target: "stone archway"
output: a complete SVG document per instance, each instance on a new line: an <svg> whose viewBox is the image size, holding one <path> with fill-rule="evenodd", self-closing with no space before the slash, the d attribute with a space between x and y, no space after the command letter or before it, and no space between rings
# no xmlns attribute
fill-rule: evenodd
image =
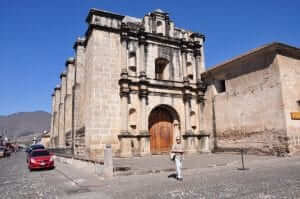
<svg viewBox="0 0 300 199"><path fill-rule="evenodd" d="M150 149L152 154L158 154L167 153L170 151L173 144L174 137L175 137L178 130L178 121L179 119L177 114L175 110L168 106L162 105L153 109L150 114L149 119L149 132L151 137L150 138Z"/></svg>

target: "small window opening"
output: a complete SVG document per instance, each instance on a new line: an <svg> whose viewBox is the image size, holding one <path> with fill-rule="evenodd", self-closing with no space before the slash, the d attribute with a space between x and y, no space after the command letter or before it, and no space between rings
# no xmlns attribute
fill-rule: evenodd
<svg viewBox="0 0 300 199"><path fill-rule="evenodd" d="M226 87L225 80L215 80L215 86L218 93L221 93L226 91Z"/></svg>

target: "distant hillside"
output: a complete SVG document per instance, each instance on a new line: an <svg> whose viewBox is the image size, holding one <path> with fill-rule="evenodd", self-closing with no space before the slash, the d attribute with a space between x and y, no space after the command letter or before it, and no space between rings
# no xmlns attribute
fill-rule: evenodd
<svg viewBox="0 0 300 199"><path fill-rule="evenodd" d="M7 136L9 137L13 137L26 136L37 133L41 133L42 131L47 130L47 132L50 128L51 114L47 112L41 111L37 111L35 112L22 112L16 113L6 116L0 116L0 136L3 132L7 132Z"/></svg>

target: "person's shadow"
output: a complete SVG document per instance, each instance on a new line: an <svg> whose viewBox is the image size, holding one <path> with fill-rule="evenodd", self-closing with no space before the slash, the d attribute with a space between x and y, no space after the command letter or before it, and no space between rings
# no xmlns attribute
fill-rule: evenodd
<svg viewBox="0 0 300 199"><path fill-rule="evenodd" d="M172 178L176 179L177 176L176 173L171 173L173 174L168 175L168 178Z"/></svg>

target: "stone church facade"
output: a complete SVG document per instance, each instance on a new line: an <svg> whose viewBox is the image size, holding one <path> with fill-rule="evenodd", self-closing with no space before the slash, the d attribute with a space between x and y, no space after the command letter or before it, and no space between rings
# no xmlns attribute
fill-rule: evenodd
<svg viewBox="0 0 300 199"><path fill-rule="evenodd" d="M206 153L215 150L233 150L244 147L265 153L273 153L277 150L287 152L300 144L297 121L288 121L288 111L298 111L299 107L287 111L282 105L289 97L283 98L281 85L279 61L287 57L292 59L283 60L280 65L286 65L286 61L293 61L294 70L298 70L299 62L299 49L279 44L274 44L237 58L209 70L205 70L204 47L205 38L203 34L189 31L176 27L167 13L159 9L147 14L142 18L136 18L99 10L91 9L87 17L88 29L83 38L78 38L74 45L75 56L66 60L66 69L60 76L61 82L54 90L52 97L51 148L71 148L75 156L84 157L88 159L101 159L106 144L111 144L115 156L126 157L168 153L177 136L182 137L186 153ZM292 91L294 87L286 90L285 94L292 96L295 102L300 99L299 94ZM292 79L299 85L296 72ZM282 53L277 49L288 49L288 53ZM268 140L269 135L273 135L273 141ZM262 104L267 99L271 104ZM274 119L276 113L281 116ZM246 101L250 105L245 107ZM270 107L274 108L273 113Z"/></svg>

